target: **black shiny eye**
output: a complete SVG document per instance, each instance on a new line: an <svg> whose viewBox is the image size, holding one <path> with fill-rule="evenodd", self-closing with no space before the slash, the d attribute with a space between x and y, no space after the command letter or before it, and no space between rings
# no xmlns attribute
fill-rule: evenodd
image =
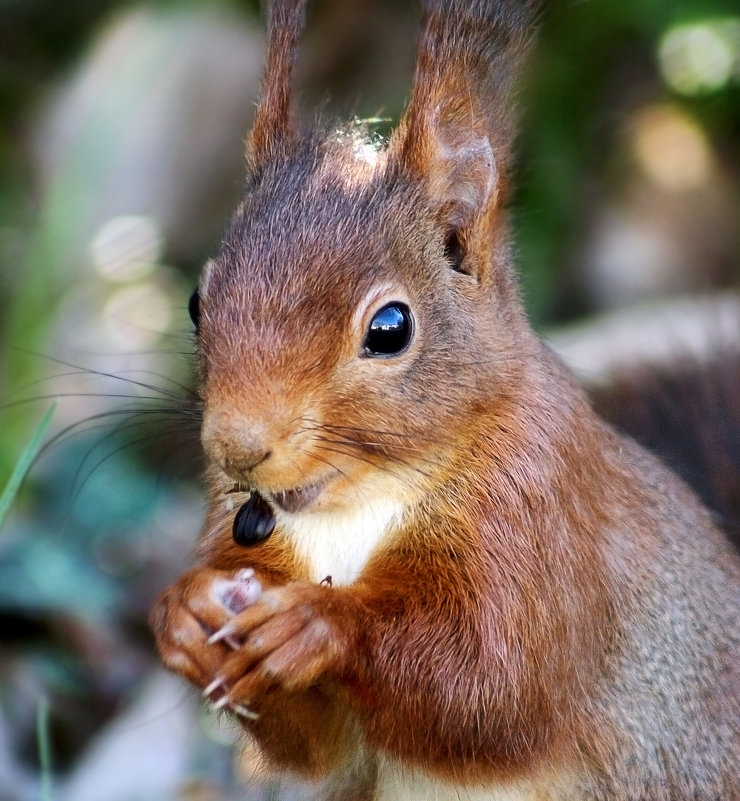
<svg viewBox="0 0 740 801"><path fill-rule="evenodd" d="M376 312L369 326L364 345L365 354L374 357L385 357L399 355L408 347L413 335L413 319L409 308L405 304L397 302L391 302Z"/></svg>
<svg viewBox="0 0 740 801"><path fill-rule="evenodd" d="M197 330L199 325L200 307L200 298L198 289L195 289L190 298L188 304L188 311L190 318Z"/></svg>

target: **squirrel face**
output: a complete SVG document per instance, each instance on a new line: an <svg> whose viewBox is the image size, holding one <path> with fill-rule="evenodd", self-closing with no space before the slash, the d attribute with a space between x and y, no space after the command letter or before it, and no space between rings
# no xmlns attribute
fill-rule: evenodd
<svg viewBox="0 0 740 801"><path fill-rule="evenodd" d="M505 369L507 349L513 349L513 329L506 318L498 319L492 283L461 269L461 246L434 214L419 185L396 170L385 149L369 153L358 132L300 141L274 165L269 164L253 179L246 197L234 217L219 254L205 269L199 290L198 327L205 406L202 440L207 455L231 480L266 494L284 511L326 510L356 503L357 488L373 486L373 494L389 493L405 504L418 497L432 475L437 483L454 444L457 453L471 404L489 405L496 392L496 370ZM492 356L490 338L499 339Z"/></svg>

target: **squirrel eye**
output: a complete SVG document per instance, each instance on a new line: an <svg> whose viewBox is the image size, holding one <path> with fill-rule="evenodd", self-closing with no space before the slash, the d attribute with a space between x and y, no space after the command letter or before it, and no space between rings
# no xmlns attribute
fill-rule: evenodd
<svg viewBox="0 0 740 801"><path fill-rule="evenodd" d="M188 304L188 312L191 320L196 329L198 329L200 312L200 298L198 289L195 289L190 298Z"/></svg>
<svg viewBox="0 0 740 801"><path fill-rule="evenodd" d="M400 355L408 346L413 336L413 319L409 308L404 304L396 302L391 302L377 311L371 322L365 339L364 348L365 354L372 357L383 357Z"/></svg>

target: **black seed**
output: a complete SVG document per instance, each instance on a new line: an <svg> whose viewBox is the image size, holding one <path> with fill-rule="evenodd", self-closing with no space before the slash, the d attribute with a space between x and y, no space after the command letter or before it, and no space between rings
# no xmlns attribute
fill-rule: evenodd
<svg viewBox="0 0 740 801"><path fill-rule="evenodd" d="M248 500L238 511L233 522L233 539L238 545L249 546L257 544L265 540L272 534L276 522L272 508L258 492L253 492Z"/></svg>

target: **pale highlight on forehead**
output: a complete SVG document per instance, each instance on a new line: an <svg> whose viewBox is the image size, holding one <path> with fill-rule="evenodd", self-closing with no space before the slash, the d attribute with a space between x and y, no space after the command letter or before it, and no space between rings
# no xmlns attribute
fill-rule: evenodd
<svg viewBox="0 0 740 801"><path fill-rule="evenodd" d="M338 129L328 136L327 141L329 148L328 156L319 164L313 179L318 185L330 181L334 183L338 182L348 190L356 189L372 180L385 165L385 142L379 138L375 139L370 138L365 130L360 127Z"/></svg>

